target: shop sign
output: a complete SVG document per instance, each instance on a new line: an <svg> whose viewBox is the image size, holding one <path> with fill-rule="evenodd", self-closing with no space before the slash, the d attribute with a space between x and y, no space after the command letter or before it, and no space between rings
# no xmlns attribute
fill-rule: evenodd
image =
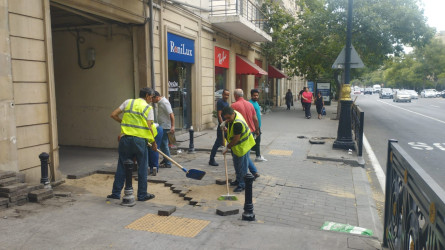
<svg viewBox="0 0 445 250"><path fill-rule="evenodd" d="M168 53L168 60L172 60L177 61L189 63L194 63L194 40L188 39L171 33L167 33L167 39L168 45L167 43Z"/></svg>
<svg viewBox="0 0 445 250"><path fill-rule="evenodd" d="M229 68L229 51L225 49L220 48L215 46L215 65L216 67Z"/></svg>

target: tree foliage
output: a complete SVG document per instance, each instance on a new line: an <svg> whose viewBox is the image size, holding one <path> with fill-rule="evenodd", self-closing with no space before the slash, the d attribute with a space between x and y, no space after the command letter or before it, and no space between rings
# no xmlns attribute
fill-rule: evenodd
<svg viewBox="0 0 445 250"><path fill-rule="evenodd" d="M419 90L425 88L445 89L445 44L438 39L434 39L432 42L424 47L414 49L413 53L399 57L395 57L388 61L385 66L383 72L384 77L383 80L388 86L398 88L407 88Z"/></svg>
<svg viewBox="0 0 445 250"><path fill-rule="evenodd" d="M266 2L262 7L268 15L268 31L271 27L274 32L270 32L274 42L264 44L263 48L269 61L290 69L290 75L304 76L308 79L317 79L324 76L332 76L331 66L344 46L346 38L347 8L348 0L296 0L301 10L296 21L291 20L292 16L283 11L276 3ZM403 50L403 45L415 47L424 47L434 34L434 30L428 27L422 10L417 6L418 0L355 0L353 10L353 21L352 42L367 67L372 70L379 68L390 54L400 55ZM355 70L355 74L364 72Z"/></svg>

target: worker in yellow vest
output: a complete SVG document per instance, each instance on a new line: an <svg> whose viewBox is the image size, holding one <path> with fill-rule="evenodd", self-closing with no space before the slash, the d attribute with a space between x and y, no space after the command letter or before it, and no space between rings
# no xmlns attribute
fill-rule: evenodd
<svg viewBox="0 0 445 250"><path fill-rule="evenodd" d="M135 158L137 159L138 167L138 188L137 195L138 201L144 201L152 199L156 196L147 192L148 158L148 152L147 141L153 145L153 149L157 151L157 146L154 138L157 134L156 128L153 123L154 117L154 113L152 108L149 104L154 94L154 90L146 87L140 90L139 99L128 99L112 112L111 117L121 124L121 136L118 149L119 157L117 168L113 185L112 194L107 196L107 198L116 199L120 199L121 192L125 181L125 176L124 161ZM123 113L122 119L118 116Z"/></svg>
<svg viewBox="0 0 445 250"><path fill-rule="evenodd" d="M255 145L255 141L247 124L245 119L241 114L230 107L224 107L222 111L222 115L226 121L221 124L227 128L227 138L228 144L223 150L223 154L227 153L229 149L231 149L236 176L236 182L237 186L234 190L234 192L240 192L244 190L245 186L244 177L247 173L249 163L250 149Z"/></svg>

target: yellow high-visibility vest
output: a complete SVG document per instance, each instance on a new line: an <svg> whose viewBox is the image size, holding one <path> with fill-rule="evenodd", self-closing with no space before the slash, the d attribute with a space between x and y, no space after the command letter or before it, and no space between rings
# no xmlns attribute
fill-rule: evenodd
<svg viewBox="0 0 445 250"><path fill-rule="evenodd" d="M147 139L151 144L153 141L157 134L156 126L152 122L151 129L148 126L147 119L148 115L152 108L145 100L141 99L132 99L125 108L123 112L124 113L121 124L121 134L143 138Z"/></svg>
<svg viewBox="0 0 445 250"><path fill-rule="evenodd" d="M228 132L227 139L229 143L232 141L234 136L233 131L233 125L236 123L241 123L243 128L241 133L239 142L231 148L232 152L237 156L240 157L244 155L256 144L252 134L244 118L239 112L235 111L236 115L235 120L231 123L228 124Z"/></svg>

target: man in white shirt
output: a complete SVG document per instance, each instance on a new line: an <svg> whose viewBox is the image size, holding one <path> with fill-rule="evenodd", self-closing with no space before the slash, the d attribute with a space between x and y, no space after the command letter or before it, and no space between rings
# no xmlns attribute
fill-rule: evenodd
<svg viewBox="0 0 445 250"><path fill-rule="evenodd" d="M168 139L168 133L174 134L175 130L175 121L174 114L172 110L171 105L167 98L161 96L159 92L155 91L154 98L153 96L152 102L157 104L158 114L157 118L159 125L159 129L163 129L162 143L159 146L160 150L165 154L170 157L170 153L168 145L169 140ZM160 167L171 168L171 162L167 159L164 158L163 163Z"/></svg>

